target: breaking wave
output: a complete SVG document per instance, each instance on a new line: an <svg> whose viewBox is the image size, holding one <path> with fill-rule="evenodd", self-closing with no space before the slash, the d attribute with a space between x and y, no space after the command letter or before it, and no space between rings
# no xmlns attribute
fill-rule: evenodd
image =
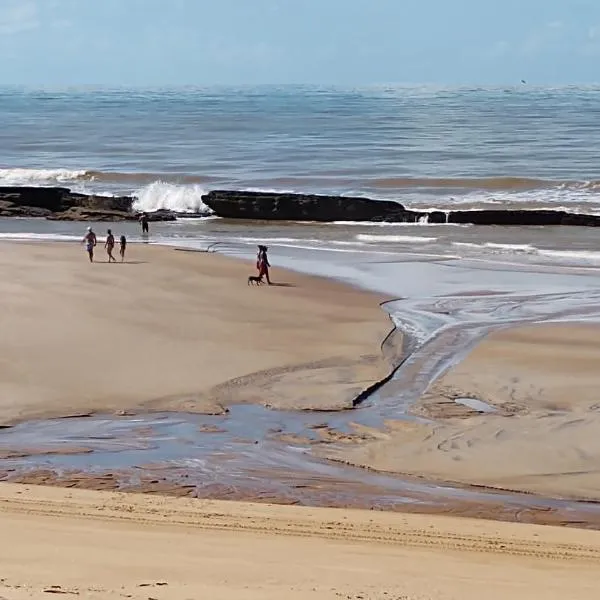
<svg viewBox="0 0 600 600"><path fill-rule="evenodd" d="M89 182L112 184L130 184L136 186L148 184L159 181L183 184L199 184L209 182L212 178L198 175L172 174L141 172L117 172L83 169L67 169L63 168L49 169L17 168L0 168L0 185L31 186Z"/></svg>
<svg viewBox="0 0 600 600"><path fill-rule="evenodd" d="M159 181L150 184L144 187L134 194L135 199L133 206L134 210L149 212L164 209L181 213L212 214L212 211L202 202L202 196L207 192L204 188L197 184L185 185L180 185Z"/></svg>
<svg viewBox="0 0 600 600"><path fill-rule="evenodd" d="M76 181L86 177L87 171L83 170L55 169L50 169L0 168L0 185L24 186L29 185L38 186L46 184L61 184Z"/></svg>
<svg viewBox="0 0 600 600"><path fill-rule="evenodd" d="M379 243L377 242L395 243L393 242L402 243L427 243L434 242L438 239L435 237L408 236L396 235L382 235L360 234L356 236L357 240L364 242Z"/></svg>

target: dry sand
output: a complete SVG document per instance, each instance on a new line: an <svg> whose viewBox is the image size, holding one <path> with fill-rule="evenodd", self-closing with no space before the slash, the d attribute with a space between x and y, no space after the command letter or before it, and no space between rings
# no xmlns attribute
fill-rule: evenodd
<svg viewBox="0 0 600 600"><path fill-rule="evenodd" d="M12 600L47 598L54 594L94 599L121 598L171 600L206 598L213 600L278 600L285 598L328 600L498 600L563 599L596 600L600 565L600 532L463 519L360 511L258 505L0 484L0 597Z"/></svg>
<svg viewBox="0 0 600 600"><path fill-rule="evenodd" d="M248 287L247 276L255 273L255 265L216 254L184 252L156 246L130 245L127 264L89 263L83 248L73 244L1 243L0 254L0 425L35 418L148 408L220 413L230 403L253 402L292 408L341 408L349 406L356 395L389 372L391 366L381 357L380 344L391 328L389 319L377 302L385 299L332 281L273 269L274 281L284 285ZM96 256L103 262L106 256L99 245Z"/></svg>
<svg viewBox="0 0 600 600"><path fill-rule="evenodd" d="M415 409L416 413L436 419L436 425L391 422L387 438L360 446L326 451L327 456L357 465L451 482L530 492L552 497L600 500L600 327L589 324L549 324L524 327L495 333L482 342L466 359L434 384ZM454 400L463 397L477 398L497 408L497 414L479 414L457 404Z"/></svg>

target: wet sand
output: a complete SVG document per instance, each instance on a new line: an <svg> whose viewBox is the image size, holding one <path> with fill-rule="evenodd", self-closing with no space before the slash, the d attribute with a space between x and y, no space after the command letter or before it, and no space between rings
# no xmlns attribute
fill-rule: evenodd
<svg viewBox="0 0 600 600"><path fill-rule="evenodd" d="M386 600L506 599L525 600L536 597L558 600L566 598L596 599L600 559L600 536L597 532L451 518L349 510L322 509L169 498L144 495L0 484L0 529L4 538L0 548L0 595L13 600L47 597L56 594L94 599L116 598L157 599L201 598L261 600L291 598Z"/></svg>
<svg viewBox="0 0 600 600"><path fill-rule="evenodd" d="M106 264L104 250L97 248L98 263L90 265L82 247L72 244L0 244L0 426L30 419L108 412L154 410L221 413L232 403L260 403L275 408L332 410L350 407L355 396L389 373L391 366L382 356L380 344L392 326L386 314L377 304L385 298L332 281L273 268L272 276L277 286L248 287L247 276L256 272L253 261L244 262L215 254L182 252L158 246L130 245L127 264Z"/></svg>
<svg viewBox="0 0 600 600"><path fill-rule="evenodd" d="M532 493L547 497L600 501L600 446L597 441L600 428L600 401L597 391L600 387L600 327L589 323L562 323L520 327L491 334L459 364L434 383L412 410L417 415L433 419L433 423L389 421L386 437L357 446L322 450L319 454L351 464L378 470L417 476L432 480Z"/></svg>

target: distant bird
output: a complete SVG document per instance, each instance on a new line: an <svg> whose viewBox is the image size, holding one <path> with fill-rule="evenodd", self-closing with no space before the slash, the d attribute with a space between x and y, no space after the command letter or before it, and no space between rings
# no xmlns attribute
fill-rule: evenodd
<svg viewBox="0 0 600 600"><path fill-rule="evenodd" d="M523 79L521 79L521 82L522 84L526 84L526 81Z"/></svg>

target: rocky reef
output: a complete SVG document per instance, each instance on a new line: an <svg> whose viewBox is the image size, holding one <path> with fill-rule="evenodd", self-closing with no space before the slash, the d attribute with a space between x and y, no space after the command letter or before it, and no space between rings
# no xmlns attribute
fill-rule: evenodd
<svg viewBox="0 0 600 600"><path fill-rule="evenodd" d="M509 209L505 210L435 211L426 212L407 209L402 204L392 201L382 201L359 197L325 196L318 195L217 190L203 196L202 200L217 216L235 219L329 222L336 221L400 222L413 223L419 222L485 225L541 226L556 225L587 226L594 227L600 225L600 216L595 215L572 213L560 210L527 210Z"/></svg>
<svg viewBox="0 0 600 600"><path fill-rule="evenodd" d="M377 200L361 197L355 197L286 193L276 193L224 190L214 190L202 197L204 204L210 208L216 216L230 219L320 222L347 221L414 223L418 222L510 226L600 226L600 215L573 213L564 210L486 209L478 210L420 211L408 209L398 202ZM119 197L81 194L62 187L0 187L0 217L38 217L54 220L87 221L116 221L135 220L140 215L133 208L135 199L132 195ZM181 214L166 210L160 210L148 214L150 221L173 221ZM207 215L185 213L186 217Z"/></svg>
<svg viewBox="0 0 600 600"><path fill-rule="evenodd" d="M87 221L115 221L134 220L138 218L138 213L132 209L135 198L129 196L113 197L76 193L67 188L59 187L15 187L0 187L0 217L40 217L52 220ZM149 215L149 220L175 220L177 215L169 211L158 211Z"/></svg>

